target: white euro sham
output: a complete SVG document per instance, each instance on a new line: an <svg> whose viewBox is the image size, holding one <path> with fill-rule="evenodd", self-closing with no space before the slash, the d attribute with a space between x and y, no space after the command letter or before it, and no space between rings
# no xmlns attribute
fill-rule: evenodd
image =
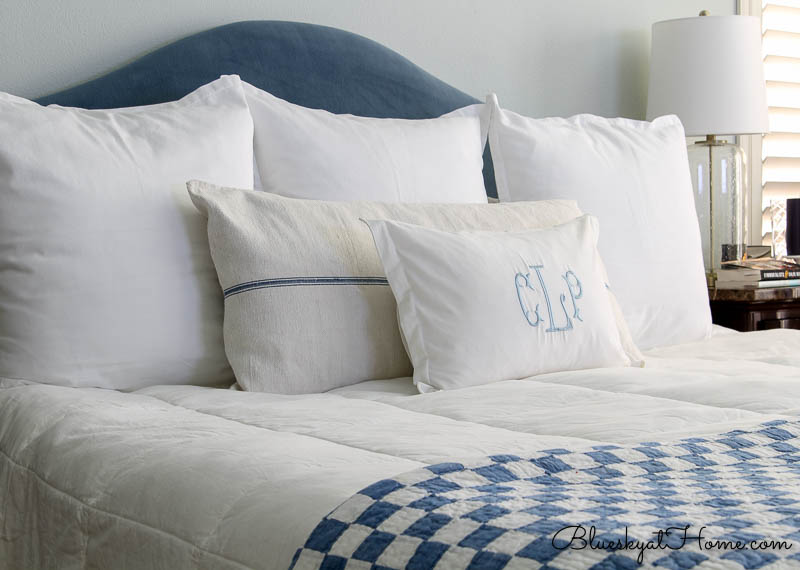
<svg viewBox="0 0 800 570"><path fill-rule="evenodd" d="M482 173L482 156L488 129L488 107L482 104L469 106L438 118L415 120L364 117L334 114L324 110L307 108L285 101L245 82L244 88L255 125L255 155L261 189L288 197L340 201L364 200L394 202L487 203L487 198Z"/></svg>
<svg viewBox="0 0 800 570"><path fill-rule="evenodd" d="M696 341L708 338L712 330L698 224L696 217L683 127L676 116L664 116L650 123L621 118L609 119L585 114L567 118L532 119L500 108L495 96L489 96L488 103L493 107L489 135L500 201L557 199L575 199L584 212L598 217L602 230L598 246L616 295L635 342L641 349Z"/></svg>
<svg viewBox="0 0 800 570"><path fill-rule="evenodd" d="M142 107L107 110L88 110L41 105L7 94L0 94L0 360L0 378L76 386L129 389L158 384L218 385L234 381L222 344L222 300L208 246L203 217L194 209L185 191L185 180L200 176L219 183L252 188L253 172L252 143L253 125L238 76L224 76L175 102Z"/></svg>

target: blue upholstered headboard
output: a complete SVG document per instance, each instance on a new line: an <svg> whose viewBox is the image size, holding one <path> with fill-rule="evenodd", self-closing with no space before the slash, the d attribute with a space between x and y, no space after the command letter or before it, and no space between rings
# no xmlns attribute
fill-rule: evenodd
<svg viewBox="0 0 800 570"><path fill-rule="evenodd" d="M39 99L38 103L90 108L111 108L153 104L177 99L224 74L237 74L244 80L286 100L308 107L372 117L430 118L479 101L429 74L397 53L371 40L349 32L324 26L283 21L247 21L222 26L190 36L161 48L113 72L78 86ZM488 195L496 196L494 175L487 147L484 157L484 174Z"/></svg>

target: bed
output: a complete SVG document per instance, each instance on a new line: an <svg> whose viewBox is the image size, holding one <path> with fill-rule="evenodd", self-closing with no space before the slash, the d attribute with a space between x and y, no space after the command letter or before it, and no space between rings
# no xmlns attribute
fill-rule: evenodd
<svg viewBox="0 0 800 570"><path fill-rule="evenodd" d="M286 395L197 386L154 386L122 392L0 380L0 568L457 568L633 568L640 564L673 568L798 567L800 480L800 334L785 330L739 333L715 326L710 339L644 351L645 368L619 367L548 373L526 379L420 394L410 378L365 381L317 394ZM244 22L211 30L176 42L101 78L39 101L94 109L168 102L223 74L234 74L289 101L334 112L379 117L426 118L475 102L384 47L341 30L286 22ZM645 529L674 529L658 546L629 545L618 533L622 527L646 541ZM611 544L588 546L576 526L595 527ZM707 548L676 528L728 543ZM491 161L485 160L486 192L495 196ZM760 540L787 542L757 547Z"/></svg>

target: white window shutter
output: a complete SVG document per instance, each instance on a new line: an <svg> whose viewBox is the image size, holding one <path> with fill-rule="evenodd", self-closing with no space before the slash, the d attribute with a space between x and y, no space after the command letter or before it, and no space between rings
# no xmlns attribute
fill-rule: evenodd
<svg viewBox="0 0 800 570"><path fill-rule="evenodd" d="M800 198L800 0L762 0L763 52L769 114L770 132L762 138L762 200L765 240L768 244L771 230L768 210L771 201L789 198Z"/></svg>

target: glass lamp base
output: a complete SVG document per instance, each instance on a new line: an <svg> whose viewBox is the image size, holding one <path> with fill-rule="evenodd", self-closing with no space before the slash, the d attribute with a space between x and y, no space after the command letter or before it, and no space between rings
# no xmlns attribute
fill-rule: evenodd
<svg viewBox="0 0 800 570"><path fill-rule="evenodd" d="M689 145L688 150L696 210L700 227L704 262L709 284L724 262L741 260L745 257L746 229L746 211L747 195L744 154L738 146L709 136L706 140Z"/></svg>

